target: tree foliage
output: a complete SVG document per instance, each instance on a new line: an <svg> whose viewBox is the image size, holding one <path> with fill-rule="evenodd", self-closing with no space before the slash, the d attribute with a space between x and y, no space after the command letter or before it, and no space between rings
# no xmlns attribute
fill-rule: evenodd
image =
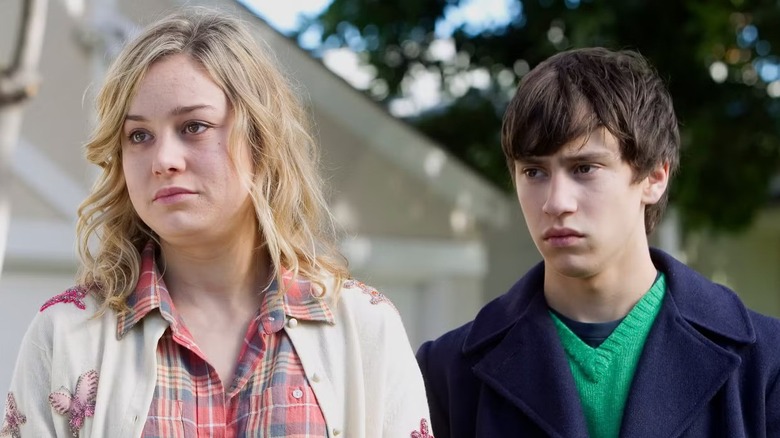
<svg viewBox="0 0 780 438"><path fill-rule="evenodd" d="M456 55L447 60L431 55L430 47L442 36L436 32L446 14L466 0L335 0L311 25L322 29L322 47L349 46L377 71L369 93L386 104L405 93L410 78L422 71L437 74L446 104L410 118L409 122L451 150L453 154L502 187L511 187L499 143L500 117L518 81L531 67L560 50L596 45L637 50L650 59L669 86L681 124L683 143L681 171L672 185L672 202L678 206L685 227L721 231L738 231L749 225L759 209L769 201L769 179L780 170L780 59L775 54L780 52L780 4L775 0L660 0L651 2L635 0L516 0L514 17L509 24L476 30L462 24L451 33ZM463 79L476 71L490 78L488 85L463 91Z"/></svg>

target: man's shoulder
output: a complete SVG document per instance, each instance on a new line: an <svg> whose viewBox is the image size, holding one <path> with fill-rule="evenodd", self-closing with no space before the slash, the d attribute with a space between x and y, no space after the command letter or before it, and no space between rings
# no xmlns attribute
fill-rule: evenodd
<svg viewBox="0 0 780 438"><path fill-rule="evenodd" d="M776 348L778 336L780 332L780 320L757 312L747 307L737 292L726 286L715 282L667 254L655 251L656 261L663 260L662 270L667 274L667 285L682 316L699 327L741 344L755 344L759 350L767 350L758 355L767 360L780 363L780 349Z"/></svg>
<svg viewBox="0 0 780 438"><path fill-rule="evenodd" d="M533 269L513 285L508 291L485 304L479 311L472 320L454 329L447 332L434 340L424 343L417 357L428 355L436 361L457 360L466 356L479 356L478 352L500 340L510 327L525 313L533 299L538 296L541 289L540 278L541 267Z"/></svg>
<svg viewBox="0 0 780 438"><path fill-rule="evenodd" d="M416 358L425 382L429 400L447 400L452 398L461 399L463 403L470 404L471 395L479 385L478 380L473 371L473 367L480 357L464 354L464 343L473 325L473 320L459 327L444 334L436 339L424 343L417 351Z"/></svg>
<svg viewBox="0 0 780 438"><path fill-rule="evenodd" d="M448 361L455 360L462 355L463 347L465 341L473 326L474 322L473 320L463 325L449 331L437 338L423 343L418 352L418 359L421 356L427 356L428 361Z"/></svg>
<svg viewBox="0 0 780 438"><path fill-rule="evenodd" d="M778 358L780 358L780 344L780 319L760 313L751 309L748 309L748 315L753 325L756 335L756 340L758 345L762 345L771 346L773 351L777 353Z"/></svg>
<svg viewBox="0 0 780 438"><path fill-rule="evenodd" d="M742 359L741 372L743 374L742 381L746 382L759 381L775 385L775 390L780 390L780 353L780 320L748 309L747 313L754 331L754 341L748 349L741 349L739 353Z"/></svg>

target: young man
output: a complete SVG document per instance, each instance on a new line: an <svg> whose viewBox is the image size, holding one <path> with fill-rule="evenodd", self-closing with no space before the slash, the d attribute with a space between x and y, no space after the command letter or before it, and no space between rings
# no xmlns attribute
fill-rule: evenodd
<svg viewBox="0 0 780 438"><path fill-rule="evenodd" d="M670 96L656 73L639 54L592 48L559 53L539 65L523 79L505 115L502 142L528 229L544 261L524 275L508 292L485 306L473 321L421 347L417 357L426 380L433 430L437 438L530 436L575 437L780 437L780 321L749 311L728 288L714 284L665 253L649 248L647 236L659 221L667 199L669 181L679 162L679 131Z"/></svg>

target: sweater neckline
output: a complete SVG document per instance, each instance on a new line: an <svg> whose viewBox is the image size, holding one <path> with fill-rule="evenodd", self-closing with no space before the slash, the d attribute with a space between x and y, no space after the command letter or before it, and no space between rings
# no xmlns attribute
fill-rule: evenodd
<svg viewBox="0 0 780 438"><path fill-rule="evenodd" d="M610 335L597 347L592 347L579 338L575 333L552 312L549 312L554 322L567 355L590 381L597 382L606 374L609 367L617 358L624 357L634 348L641 348L660 308L665 293L666 285L664 274L660 274L654 283ZM636 340L641 340L641 345L636 345Z"/></svg>

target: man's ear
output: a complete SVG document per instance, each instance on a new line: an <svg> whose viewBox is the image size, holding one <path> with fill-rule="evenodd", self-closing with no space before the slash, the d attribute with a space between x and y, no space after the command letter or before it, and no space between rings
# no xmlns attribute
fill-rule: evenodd
<svg viewBox="0 0 780 438"><path fill-rule="evenodd" d="M648 205L657 203L662 197L668 187L669 179L669 173L670 165L668 161L666 161L654 168L648 175L643 182L643 188L642 199L645 204Z"/></svg>

